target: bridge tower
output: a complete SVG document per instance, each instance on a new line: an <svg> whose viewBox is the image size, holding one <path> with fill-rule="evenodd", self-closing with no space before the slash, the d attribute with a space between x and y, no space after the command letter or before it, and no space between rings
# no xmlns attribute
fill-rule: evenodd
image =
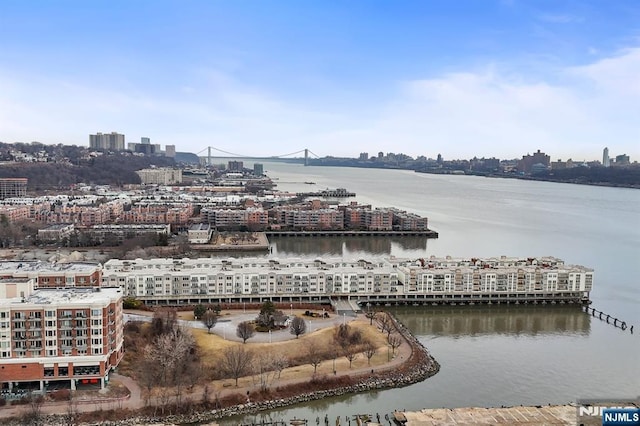
<svg viewBox="0 0 640 426"><path fill-rule="evenodd" d="M208 150L207 165L210 166L211 164L211 145L210 147L209 145Z"/></svg>
<svg viewBox="0 0 640 426"><path fill-rule="evenodd" d="M304 166L308 166L308 150L309 149L305 148L304 153Z"/></svg>

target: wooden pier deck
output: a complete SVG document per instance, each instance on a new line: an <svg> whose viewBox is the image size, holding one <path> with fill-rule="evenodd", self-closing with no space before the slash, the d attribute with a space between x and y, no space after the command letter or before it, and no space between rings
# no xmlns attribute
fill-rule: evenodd
<svg viewBox="0 0 640 426"><path fill-rule="evenodd" d="M416 412L405 412L406 426L432 426L493 425L529 425L541 426L545 425L554 426L572 426L576 424L576 407L568 405L554 406L527 407L487 408L426 409Z"/></svg>

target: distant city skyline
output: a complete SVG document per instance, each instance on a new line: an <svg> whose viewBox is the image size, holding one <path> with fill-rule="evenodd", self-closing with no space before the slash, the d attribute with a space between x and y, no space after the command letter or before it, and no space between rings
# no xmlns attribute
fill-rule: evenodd
<svg viewBox="0 0 640 426"><path fill-rule="evenodd" d="M596 0L549 2L502 0L467 3L463 9L456 2L300 2L116 1L83 2L71 0L63 2L0 2L0 50L4 58L0 76L0 141L58 143L88 146L88 135L98 131L122 133L131 141L146 137L161 145L176 145L176 150L197 153L209 146L236 153L260 156L281 155L307 148L320 156L358 157L362 151L374 156L380 151L435 158L440 153L445 160L478 157L518 158L541 149L554 160L602 161L605 146L611 158L626 153L635 162L640 156L640 129L636 123L640 104L640 4L631 0L604 2Z"/></svg>

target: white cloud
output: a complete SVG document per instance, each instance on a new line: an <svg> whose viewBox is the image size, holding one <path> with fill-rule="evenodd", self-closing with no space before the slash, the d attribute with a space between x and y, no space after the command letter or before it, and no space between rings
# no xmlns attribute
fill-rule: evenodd
<svg viewBox="0 0 640 426"><path fill-rule="evenodd" d="M435 77L395 83L395 95L345 111L338 103L322 104L307 102L303 92L293 100L270 88L254 87L214 71L200 70L185 81L178 81L161 92L116 90L108 87L95 87L88 83L54 80L31 75L18 76L0 73L0 140L7 142L39 140L43 142L87 144L89 132L124 131L129 141L137 141L140 136L150 136L154 143L176 144L178 149L198 152L210 145L232 152L260 155L279 155L309 147L315 154L356 156L360 152L402 152L412 155L434 156L441 152L446 158L468 158L475 155L514 158L541 148L554 158L598 159L603 147L608 145L612 154L627 152L634 159L640 158L640 131L636 122L640 104L640 49L630 49L583 66L557 70L552 80L525 78L526 72L520 74L491 66L481 70L452 73Z"/></svg>

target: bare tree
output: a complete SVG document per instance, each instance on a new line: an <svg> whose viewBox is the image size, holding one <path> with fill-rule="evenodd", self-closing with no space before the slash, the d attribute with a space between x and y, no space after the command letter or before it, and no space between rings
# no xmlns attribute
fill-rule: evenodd
<svg viewBox="0 0 640 426"><path fill-rule="evenodd" d="M74 426L77 424L79 415L78 408L78 401L74 397L73 391L71 391L69 395L69 399L67 403L66 411L63 416L64 423L68 426Z"/></svg>
<svg viewBox="0 0 640 426"><path fill-rule="evenodd" d="M209 334L211 329L212 328L216 325L218 320L218 316L213 310L209 309L204 312L204 313L201 318L202 322L208 330Z"/></svg>
<svg viewBox="0 0 640 426"><path fill-rule="evenodd" d="M394 325L392 320L388 313L384 312L381 312L376 318L378 326L379 326L382 331L382 332L387 334L387 337L391 336L390 335L394 330Z"/></svg>
<svg viewBox="0 0 640 426"><path fill-rule="evenodd" d="M306 345L306 352L307 356L306 359L307 363L308 363L314 367L314 376L317 371L317 367L321 364L324 359L322 354L321 349L317 342L312 340Z"/></svg>
<svg viewBox="0 0 640 426"><path fill-rule="evenodd" d="M370 325L372 325L374 319L376 319L376 312L372 311L367 311L365 315L366 317L366 318L370 319Z"/></svg>
<svg viewBox="0 0 640 426"><path fill-rule="evenodd" d="M267 390L270 384L275 380L277 372L275 365L275 357L273 353L269 351L263 351L256 357L254 357L254 370L258 377L260 388L262 390Z"/></svg>
<svg viewBox="0 0 640 426"><path fill-rule="evenodd" d="M352 368L352 362L358 357L358 353L354 350L354 348L350 346L344 349L344 354L345 358L349 361L349 368Z"/></svg>
<svg viewBox="0 0 640 426"><path fill-rule="evenodd" d="M29 425L38 425L42 424L42 406L44 402L44 399L42 395L36 395L32 393L32 394L28 396L28 409L23 415L21 419L22 424Z"/></svg>
<svg viewBox="0 0 640 426"><path fill-rule="evenodd" d="M154 312L151 325L152 331L153 336L158 336L164 334L173 332L173 330L177 328L177 312L175 309L167 308L161 308Z"/></svg>
<svg viewBox="0 0 640 426"><path fill-rule="evenodd" d="M256 334L255 328L251 322L247 321L242 321L244 322L239 323L236 330L236 335L243 340L243 343L247 343L245 342Z"/></svg>
<svg viewBox="0 0 640 426"><path fill-rule="evenodd" d="M239 378L249 374L251 370L251 366L253 358L253 354L245 349L243 346L232 346L224 350L220 366L223 372L234 378L236 386L237 387Z"/></svg>
<svg viewBox="0 0 640 426"><path fill-rule="evenodd" d="M295 335L297 339L300 335L305 333L306 331L306 323L303 318L299 317L294 317L290 325L290 333L294 335Z"/></svg>
<svg viewBox="0 0 640 426"><path fill-rule="evenodd" d="M275 355L274 360L274 368L275 370L278 374L278 379L280 379L281 372L286 368L289 366L289 362L288 357L283 354L279 353Z"/></svg>
<svg viewBox="0 0 640 426"><path fill-rule="evenodd" d="M351 329L350 325L346 324L341 324L335 328L334 335L334 340L338 346L344 350L345 348L349 346L349 342L351 333Z"/></svg>
<svg viewBox="0 0 640 426"><path fill-rule="evenodd" d="M399 335L393 334L388 336L387 341L392 348L392 354L395 355L395 351L402 343L402 339Z"/></svg>
<svg viewBox="0 0 640 426"><path fill-rule="evenodd" d="M368 361L368 365L370 365L371 358L377 353L377 349L375 345L370 341L365 342L365 348L364 353Z"/></svg>
<svg viewBox="0 0 640 426"><path fill-rule="evenodd" d="M142 375L141 381L149 388L149 394L156 385L160 388L160 399L162 414L169 401L169 391L174 389L179 400L181 394L180 390L186 376L186 372L189 368L190 356L195 345L195 341L190 331L176 326L173 331L156 337L153 342L144 348L143 357L143 366L150 367L148 371L141 369Z"/></svg>

